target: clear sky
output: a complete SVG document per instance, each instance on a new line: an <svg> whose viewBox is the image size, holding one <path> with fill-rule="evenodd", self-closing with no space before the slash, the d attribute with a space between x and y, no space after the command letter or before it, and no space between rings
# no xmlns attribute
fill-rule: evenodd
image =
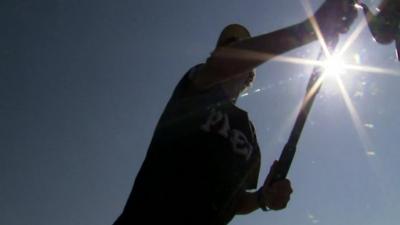
<svg viewBox="0 0 400 225"><path fill-rule="evenodd" d="M191 66L204 61L213 49L220 30L228 23L242 23L255 35L275 30L301 21L307 17L300 0L223 0L213 1L171 0L167 1L141 0L121 1L89 0L1 0L0 7L0 225L42 225L46 224L67 225L110 225L121 212L143 159L157 121L174 87L181 77ZM400 181L397 174L400 169L400 153L398 146L400 127L399 115L400 77L368 72L349 71L341 77L354 110L350 111L339 88L332 80L325 83L313 107L298 146L298 151L289 174L294 190L290 204L284 211L266 213L258 211L250 215L236 217L231 224L320 225L394 225L400 222ZM257 68L257 79L247 96L240 98L238 104L247 111L255 124L262 153L262 169L259 182L263 181L270 165L279 154L288 137L312 67L272 61ZM360 35L343 56L348 62L399 71L400 65L394 58L394 46L376 44L367 29L363 29ZM290 56L315 59L320 45L316 42L286 54ZM316 9L323 0L311 0L312 8ZM164 202L156 202L160 211L169 205ZM380 1L366 1L369 6L376 6ZM365 19L360 16L356 24ZM342 36L342 43L348 36Z"/></svg>

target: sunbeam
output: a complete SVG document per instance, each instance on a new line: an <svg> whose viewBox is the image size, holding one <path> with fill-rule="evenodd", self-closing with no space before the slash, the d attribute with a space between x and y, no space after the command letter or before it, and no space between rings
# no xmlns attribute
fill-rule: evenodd
<svg viewBox="0 0 400 225"><path fill-rule="evenodd" d="M363 72L367 72L376 74L387 75L396 76L400 76L400 72L398 71L392 70L376 67L369 66L363 65L363 66L351 64L344 64L344 68L350 70Z"/></svg>
<svg viewBox="0 0 400 225"><path fill-rule="evenodd" d="M221 48L217 51L213 53L220 57L226 57L231 58L236 57L240 57L240 59L244 59L260 61L266 61L270 60L287 63L313 66L320 67L325 70L325 75L337 75L352 71L357 71L385 75L400 76L400 72L383 68L376 67L365 65L358 65L345 62L342 57L356 40L367 25L369 18L363 20L357 25L355 29L344 42L343 46L337 49L336 53L334 54L326 42L322 34L318 24L313 14L309 0L301 1L305 11L320 44L324 56L319 58L326 58L323 61L318 58L317 60L286 56L284 55L277 55L269 53L259 52L253 50L232 48L230 47ZM322 80L317 85L322 86ZM356 3L355 7L357 7Z"/></svg>
<svg viewBox="0 0 400 225"><path fill-rule="evenodd" d="M327 45L325 40L323 37L322 33L316 20L313 14L313 10L311 9L311 5L309 1L310 0L303 0L305 1L301 1L306 13L307 17L310 18L310 21L319 42L323 51L324 51L325 56L330 56L330 52Z"/></svg>
<svg viewBox="0 0 400 225"><path fill-rule="evenodd" d="M370 156L375 155L375 153L372 148L372 143L370 142L367 134L363 128L363 124L358 113L353 104L345 87L343 83L343 82L339 76L336 76L336 80L340 91L344 100L345 104L349 111L352 120L360 139L366 153L366 155Z"/></svg>
<svg viewBox="0 0 400 225"><path fill-rule="evenodd" d="M369 138L367 133L363 127L362 122L359 115L352 102L342 80L338 77L336 77L336 81L338 85L345 103L346 107L348 108L349 112L357 133L359 137L364 150L365 155L367 159L371 159L371 157L377 158L376 152L372 143ZM387 193L387 188L382 181L382 175L381 177L382 172L382 168L379 164L380 160L375 160L373 164L371 160L367 160L369 163L375 176L375 178L378 182L377 183L382 193ZM383 196L386 202L390 202L390 197L385 194Z"/></svg>
<svg viewBox="0 0 400 225"><path fill-rule="evenodd" d="M361 20L361 22L356 26L355 30L351 33L349 37L345 42L339 51L338 55L341 56L349 49L354 42L359 36L365 27L367 27L367 23L366 20Z"/></svg>

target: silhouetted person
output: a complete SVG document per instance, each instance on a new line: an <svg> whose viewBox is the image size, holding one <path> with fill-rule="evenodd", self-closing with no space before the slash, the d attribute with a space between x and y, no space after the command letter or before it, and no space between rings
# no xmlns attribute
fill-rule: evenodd
<svg viewBox="0 0 400 225"><path fill-rule="evenodd" d="M237 24L228 25L222 32L218 40L216 48L206 62L193 67L183 77L175 89L158 123L145 159L137 176L131 193L122 214L114 225L155 225L162 224L185 225L218 225L227 224L235 214L248 214L260 208L267 210L279 210L285 208L292 192L291 184L287 179L274 182L270 179L277 162L272 165L269 175L257 189L257 183L260 166L260 152L254 128L245 111L235 106L236 99L254 80L254 69L272 57L317 40L309 18L303 22L271 33L251 37L246 28ZM337 38L339 34L346 32L356 16L356 12L352 4L341 0L329 0L320 7L314 16L326 38Z"/></svg>

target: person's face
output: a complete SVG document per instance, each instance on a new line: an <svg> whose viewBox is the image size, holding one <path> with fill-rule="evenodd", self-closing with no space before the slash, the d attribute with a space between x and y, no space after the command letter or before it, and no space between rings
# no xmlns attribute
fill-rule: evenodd
<svg viewBox="0 0 400 225"><path fill-rule="evenodd" d="M252 84L255 78L255 70L244 74L241 74L237 76L231 80L226 82L225 87L225 91L228 95L229 97L233 99L237 99L239 95L247 90Z"/></svg>
<svg viewBox="0 0 400 225"><path fill-rule="evenodd" d="M253 82L255 78L255 70L253 70L249 72L247 77L244 83L244 87L241 91L240 93L244 92L245 91L252 86Z"/></svg>

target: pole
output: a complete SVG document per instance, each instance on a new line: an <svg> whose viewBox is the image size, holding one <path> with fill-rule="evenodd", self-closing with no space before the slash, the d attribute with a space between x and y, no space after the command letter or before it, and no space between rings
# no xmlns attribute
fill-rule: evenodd
<svg viewBox="0 0 400 225"><path fill-rule="evenodd" d="M321 77L324 71L320 66L316 66L313 70L310 78L308 83L306 93L303 100L302 105L297 117L293 128L290 134L288 141L284 147L282 151L279 159L277 168L272 180L276 181L284 179L287 175L296 152L296 147L299 140L310 110L313 104L314 100L320 89L322 85ZM338 42L338 39L330 41L327 44L329 52L333 52ZM318 60L321 60L321 58L324 54L322 47L318 56Z"/></svg>

